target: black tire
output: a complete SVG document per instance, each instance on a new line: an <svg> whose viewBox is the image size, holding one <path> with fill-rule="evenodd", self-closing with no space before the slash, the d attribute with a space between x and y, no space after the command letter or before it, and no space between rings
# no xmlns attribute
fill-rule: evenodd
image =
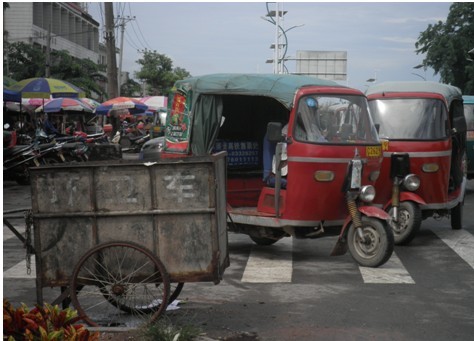
<svg viewBox="0 0 474 341"><path fill-rule="evenodd" d="M349 228L347 237L348 247L351 255L356 262L362 266L369 267L377 267L384 264L392 255L394 247L394 238L392 230L385 221L370 217L362 216L362 228L363 234L366 239L361 241L352 222Z"/></svg>
<svg viewBox="0 0 474 341"><path fill-rule="evenodd" d="M276 239L263 237L257 237L250 235L249 236L253 242L254 242L258 245L263 246L267 246L272 245L282 238L280 238Z"/></svg>
<svg viewBox="0 0 474 341"><path fill-rule="evenodd" d="M463 211L464 199L459 203L455 206L455 207L451 209L451 226L453 230L458 230L462 229L462 223Z"/></svg>
<svg viewBox="0 0 474 341"><path fill-rule="evenodd" d="M162 262L149 250L137 244L129 242L111 242L98 245L85 253L75 267L71 279L70 288L71 300L78 313L89 326L122 326L130 323L137 324L129 315L124 316L122 312L126 312L139 319L140 323L146 324L155 321L165 310L167 305L160 302L168 302L169 298L170 283L168 274Z"/></svg>
<svg viewBox="0 0 474 341"><path fill-rule="evenodd" d="M422 221L422 215L420 207L416 203L409 201L405 201L400 203L398 214L398 219L397 223L391 220L390 221L390 226L393 232L395 245L405 245L412 241L420 229ZM389 215L392 216L392 212L393 208L391 206L388 210Z"/></svg>

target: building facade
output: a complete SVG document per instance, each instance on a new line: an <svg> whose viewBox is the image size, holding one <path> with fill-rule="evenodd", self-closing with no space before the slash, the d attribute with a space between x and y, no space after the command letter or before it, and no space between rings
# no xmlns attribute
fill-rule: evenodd
<svg viewBox="0 0 474 341"><path fill-rule="evenodd" d="M51 50L66 50L72 56L81 59L89 59L96 63L105 63L102 57L105 51L99 44L99 23L92 18L84 9L80 3L68 2L9 2L9 7L4 12L4 40L10 43L21 42L42 46L45 50L48 45L48 37Z"/></svg>

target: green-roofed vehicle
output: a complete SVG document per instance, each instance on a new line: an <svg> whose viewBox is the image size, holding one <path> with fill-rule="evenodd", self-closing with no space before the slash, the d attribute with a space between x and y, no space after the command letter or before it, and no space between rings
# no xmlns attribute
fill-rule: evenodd
<svg viewBox="0 0 474 341"><path fill-rule="evenodd" d="M167 121L162 158L179 157L199 157L225 151L227 155L226 183L228 224L229 231L247 234L258 245L270 245L285 237L316 238L337 234L339 238L332 254L343 254L349 249L353 258L361 265L375 267L385 263L391 256L393 249L393 234L387 222L388 214L381 209L369 204L375 194L373 185L379 172L381 161L381 145L374 125L369 114L367 101L363 93L332 81L306 76L271 74L215 74L179 80L169 96ZM181 189L184 201L187 189L192 187L193 169L185 174L180 174L169 185L170 189Z"/></svg>
<svg viewBox="0 0 474 341"><path fill-rule="evenodd" d="M463 96L464 108L464 113L466 120L467 127L466 144L467 166L467 179L474 179L474 96Z"/></svg>

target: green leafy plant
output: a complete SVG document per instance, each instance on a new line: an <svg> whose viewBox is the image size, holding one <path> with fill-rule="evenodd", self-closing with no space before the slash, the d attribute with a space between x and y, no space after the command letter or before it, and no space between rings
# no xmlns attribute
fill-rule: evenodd
<svg viewBox="0 0 474 341"><path fill-rule="evenodd" d="M43 307L36 305L30 310L23 302L20 307L15 308L4 298L3 305L3 332L4 340L12 341L16 340L47 341L64 340L73 341L95 341L99 340L99 332L91 333L82 324L74 324L82 319L76 311L70 308L62 310L57 305L53 306L49 304L45 303Z"/></svg>

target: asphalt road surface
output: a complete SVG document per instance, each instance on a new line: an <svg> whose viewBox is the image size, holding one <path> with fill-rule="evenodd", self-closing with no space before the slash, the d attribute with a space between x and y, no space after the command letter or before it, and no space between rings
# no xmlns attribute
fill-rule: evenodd
<svg viewBox="0 0 474 341"><path fill-rule="evenodd" d="M470 340L474 340L474 181L469 181L464 210L464 230L452 231L448 219L437 220L431 219L425 220L417 237L407 246L397 246L391 259L383 267L375 269L360 268L348 254L337 257L328 256L337 238L329 237L314 240L284 239L269 247L256 246L246 235L229 234L230 267L226 269L223 281L217 285L210 283L186 283L179 298L179 309L165 314L172 321L197 326L214 339L236 335L245 340ZM21 241L4 224L3 243L3 296L16 306L22 301L31 307L36 301L35 276L34 268L29 276L26 271L25 250ZM3 211L30 206L30 187L4 182ZM43 292L45 301L51 301L59 295L59 288L46 288ZM24 231L24 219L12 219L13 224L20 232Z"/></svg>

